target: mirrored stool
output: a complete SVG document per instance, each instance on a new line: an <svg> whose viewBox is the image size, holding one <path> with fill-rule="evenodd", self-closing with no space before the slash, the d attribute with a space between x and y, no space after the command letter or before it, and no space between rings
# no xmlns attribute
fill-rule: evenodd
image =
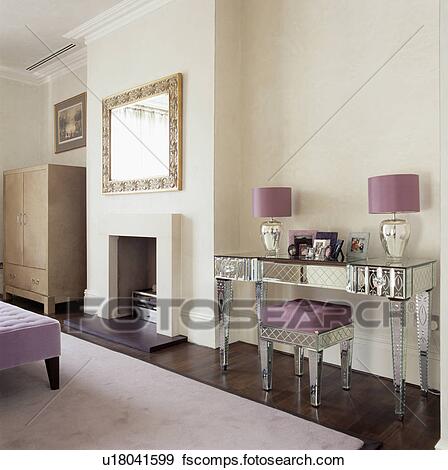
<svg viewBox="0 0 448 470"><path fill-rule="evenodd" d="M295 374L302 377L304 370L304 349L308 350L309 373L310 379L310 401L312 406L319 407L321 400L321 390L323 355L324 349L339 344L341 356L341 370L342 386L343 390L349 390L351 385L351 376L354 330L351 318L351 307L347 305L330 303L301 299L297 299L281 305L264 306L261 310L261 316L259 328L259 350L263 390L272 390L273 344L276 342L290 345L294 347Z"/></svg>

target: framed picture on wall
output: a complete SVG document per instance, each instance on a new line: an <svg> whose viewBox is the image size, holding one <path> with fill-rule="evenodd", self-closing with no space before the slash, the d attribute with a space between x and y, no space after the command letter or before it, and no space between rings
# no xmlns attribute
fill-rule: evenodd
<svg viewBox="0 0 448 470"><path fill-rule="evenodd" d="M351 232L348 237L347 250L347 257L348 261L360 260L367 259L368 253L370 234L369 232Z"/></svg>
<svg viewBox="0 0 448 470"><path fill-rule="evenodd" d="M54 113L55 153L59 153L86 146L86 92L83 93L58 103L54 107Z"/></svg>

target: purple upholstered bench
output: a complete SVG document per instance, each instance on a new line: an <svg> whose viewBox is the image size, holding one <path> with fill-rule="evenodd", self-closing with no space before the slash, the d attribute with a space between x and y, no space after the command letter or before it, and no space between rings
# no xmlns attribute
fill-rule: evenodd
<svg viewBox="0 0 448 470"><path fill-rule="evenodd" d="M352 350L354 331L351 316L351 307L347 305L303 299L298 299L279 305L265 306L261 312L262 316L259 328L259 343L263 389L269 391L272 387L273 342L278 342L294 346L295 368L295 374L302 377L304 366L304 349L308 350L310 381L310 397L311 405L316 407L320 405L323 352L327 347L339 344L341 356L342 387L346 390L350 389L351 380Z"/></svg>
<svg viewBox="0 0 448 470"><path fill-rule="evenodd" d="M61 353L60 336L60 326L57 320L33 313L9 304L0 301L0 370L11 368L27 363L44 360L45 362L51 389L55 390L59 388L59 357Z"/></svg>

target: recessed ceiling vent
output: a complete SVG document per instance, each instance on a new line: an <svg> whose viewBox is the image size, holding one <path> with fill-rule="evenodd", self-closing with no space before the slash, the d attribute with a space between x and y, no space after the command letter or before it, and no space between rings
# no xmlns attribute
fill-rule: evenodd
<svg viewBox="0 0 448 470"><path fill-rule="evenodd" d="M38 68L57 57L75 47L76 47L76 44L71 43L67 45L56 51L44 58L26 68L27 71L32 71Z"/></svg>

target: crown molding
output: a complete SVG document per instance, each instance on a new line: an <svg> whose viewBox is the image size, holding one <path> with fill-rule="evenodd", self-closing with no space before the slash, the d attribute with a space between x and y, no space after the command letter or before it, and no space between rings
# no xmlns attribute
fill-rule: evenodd
<svg viewBox="0 0 448 470"><path fill-rule="evenodd" d="M82 67L87 65L87 48L84 47L62 57L57 57L55 60L48 64L39 68L39 69L32 73L40 83L45 83L67 74Z"/></svg>
<svg viewBox="0 0 448 470"><path fill-rule="evenodd" d="M40 85L40 80L35 77L32 73L15 69L10 67L0 65L0 78L11 80L23 83L23 84L36 86Z"/></svg>
<svg viewBox="0 0 448 470"><path fill-rule="evenodd" d="M87 48L85 47L69 54L56 58L53 62L41 67L37 71L30 72L0 65L0 77L11 80L20 82L27 85L39 86L61 76L68 74L75 70L87 65Z"/></svg>
<svg viewBox="0 0 448 470"><path fill-rule="evenodd" d="M86 45L128 24L146 14L155 11L174 0L124 0L111 8L96 16L65 34L63 36L68 39L76 41L83 41Z"/></svg>

